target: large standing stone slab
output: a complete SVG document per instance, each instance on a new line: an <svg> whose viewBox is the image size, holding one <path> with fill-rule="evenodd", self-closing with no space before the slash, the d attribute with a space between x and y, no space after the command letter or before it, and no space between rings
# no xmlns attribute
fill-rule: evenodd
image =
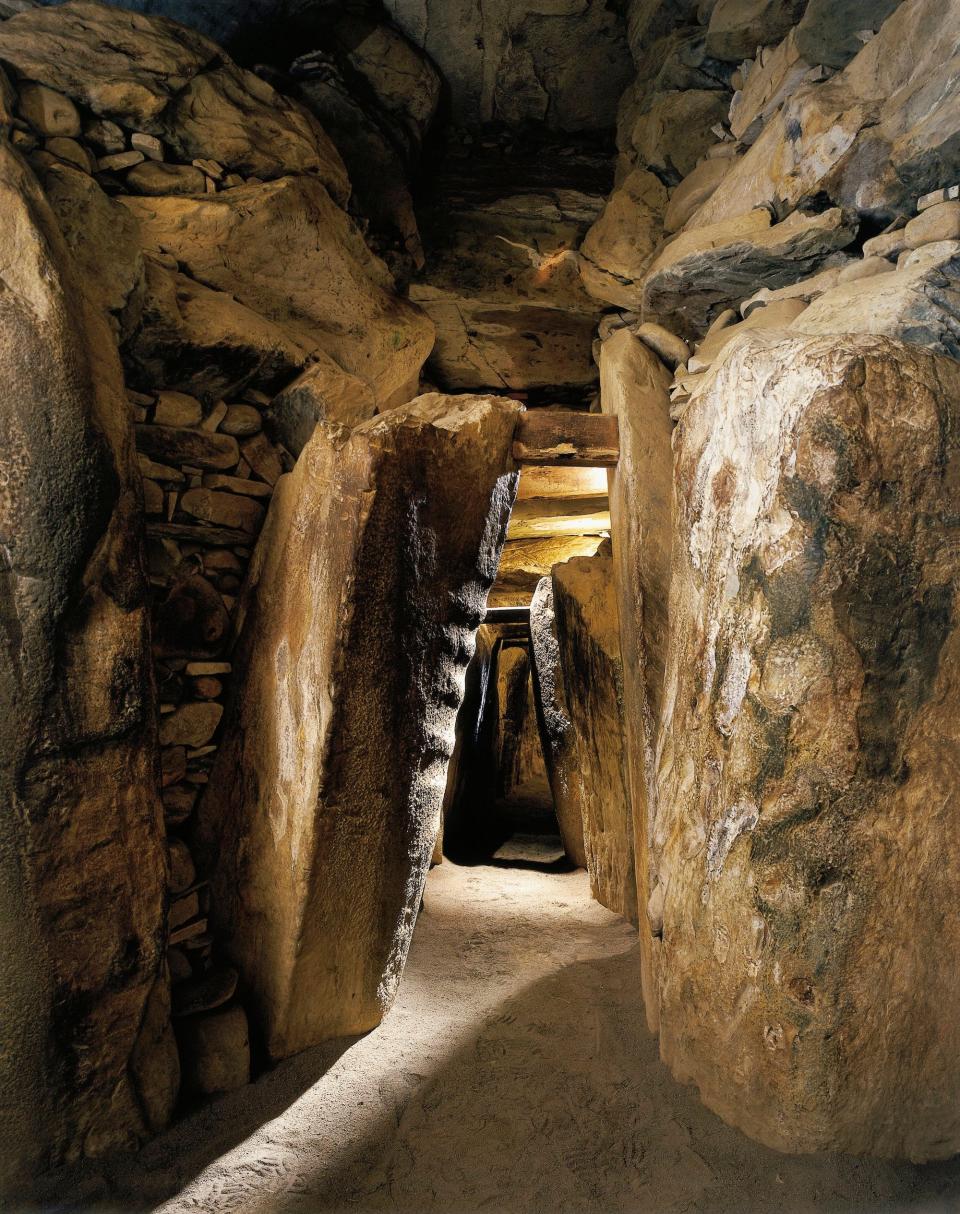
<svg viewBox="0 0 960 1214"><path fill-rule="evenodd" d="M535 699L545 762L561 836L567 856L578 867L587 868L587 851L585 846L582 795L576 780L576 736L568 705L555 616L553 578L548 574L540 580L531 599L530 613L531 654L533 663Z"/></svg>
<svg viewBox="0 0 960 1214"><path fill-rule="evenodd" d="M617 467L608 472L614 581L620 618L627 776L633 819L643 993L649 1026L656 1028L657 1010L655 973L657 944L649 920L649 831L656 812L656 786L654 760L656 725L660 710L669 618L668 606L672 541L673 470L668 392L671 376L652 351L625 329L604 342L601 357L601 400L603 412L615 414L619 419L620 457Z"/></svg>
<svg viewBox="0 0 960 1214"><path fill-rule="evenodd" d="M393 998L404 964L435 839L466 668L497 563L516 484L509 452L519 405L504 399L429 395L349 430L321 421L291 475L279 482L239 608L242 625L234 660L234 695L225 717L220 750L200 812L201 838L213 880L215 921L225 950L239 968L272 1056L284 1056L329 1037L365 1031L378 1023Z"/></svg>
<svg viewBox="0 0 960 1214"><path fill-rule="evenodd" d="M0 1192L7 1192L48 1166L130 1145L169 1114L168 1095L175 1082L176 1056L159 1065L149 1042L137 1049L140 1026L149 1020L152 1042L163 1056L166 989L161 980L165 870L145 591L138 530L140 493L120 367L106 314L79 288L79 275L37 182L5 141L0 140L0 553L0 805Z"/></svg>
<svg viewBox="0 0 960 1214"><path fill-rule="evenodd" d="M632 814L624 766L623 723L623 686L619 623L611 555L600 553L592 557L574 558L555 567L552 574L554 613L567 702L574 733L575 774L571 782L579 790L587 865L593 896L601 903L634 923L638 922Z"/></svg>
<svg viewBox="0 0 960 1214"><path fill-rule="evenodd" d="M960 1148L960 986L952 959L960 946L958 828L960 641L956 615L960 577L957 402L960 398L958 363L881 337L783 339L750 334L736 340L686 411L677 432L677 489L670 641L660 739L659 797L654 861L663 907L660 996L662 1054L677 1076L696 1083L707 1106L763 1143L788 1151L838 1150L920 1160L950 1156Z"/></svg>

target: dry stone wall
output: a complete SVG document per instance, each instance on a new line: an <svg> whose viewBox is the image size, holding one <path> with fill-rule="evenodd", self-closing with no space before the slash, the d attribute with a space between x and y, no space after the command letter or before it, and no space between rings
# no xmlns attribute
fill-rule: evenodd
<svg viewBox="0 0 960 1214"><path fill-rule="evenodd" d="M0 838L0 1192L9 1193L45 1167L130 1146L168 1121L178 1088L178 1062L169 1027L169 983L163 963L165 860L158 783L158 757L140 519L140 492L119 358L106 311L71 254L40 184L8 140L19 100L16 88L0 72L0 412L2 419L0 622L0 703L3 709ZM56 113L72 113L63 98Z"/></svg>

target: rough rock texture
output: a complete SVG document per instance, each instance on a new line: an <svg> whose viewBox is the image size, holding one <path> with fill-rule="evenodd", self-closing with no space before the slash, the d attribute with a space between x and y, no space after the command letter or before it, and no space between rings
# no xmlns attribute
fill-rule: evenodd
<svg viewBox="0 0 960 1214"><path fill-rule="evenodd" d="M159 384L209 402L233 396L249 386L268 392L290 379L305 364L309 352L277 324L242 304L228 292L211 289L180 273L172 272L148 256L146 260L145 288L134 330L122 349L129 386L148 391ZM119 212L129 215L129 209L117 205Z"/></svg>
<svg viewBox="0 0 960 1214"><path fill-rule="evenodd" d="M490 605L527 604L541 579L550 572L555 564L574 556L589 556L596 552L603 541L599 536L552 536L547 538L510 540L504 545L496 580L490 595Z"/></svg>
<svg viewBox="0 0 960 1214"><path fill-rule="evenodd" d="M620 145L640 167L651 167L674 185L692 171L700 158L716 140L711 128L726 118L730 95L715 89L659 91L637 105L630 104L629 94L621 112L621 125Z"/></svg>
<svg viewBox="0 0 960 1214"><path fill-rule="evenodd" d="M454 745L448 766L443 802L441 828L432 860L438 864L448 843L454 852L465 843L470 847L477 817L488 813L496 797L494 752L496 723L492 705L492 680L495 674L496 634L489 625L481 625L476 634L475 650L465 672L463 698L457 714Z"/></svg>
<svg viewBox="0 0 960 1214"><path fill-rule="evenodd" d="M810 217L796 211L779 223L773 224L768 210L761 208L735 218L704 227L692 227L669 242L651 264L643 281L644 313L688 336L701 331L722 309L740 301L759 281L769 287L783 286L817 269L831 253L848 245L856 234L856 222L837 208Z"/></svg>
<svg viewBox="0 0 960 1214"><path fill-rule="evenodd" d="M298 56L289 70L298 83L301 97L319 119L345 158L356 203L371 222L378 239L405 252L415 268L422 266L422 253L409 185L427 132L437 112L443 82L430 58L378 14L369 15L348 9L341 12L328 9L320 16L322 49ZM310 40L300 45L315 46Z"/></svg>
<svg viewBox="0 0 960 1214"><path fill-rule="evenodd" d="M370 383L380 404L410 397L409 389L433 343L433 325L420 311L391 293L393 282L385 266L368 250L358 230L317 178L301 176L235 188L203 199L123 197L123 201L140 222L144 239L173 253L190 275L207 287L226 292L280 326L289 338L310 351L318 348L333 357L346 371Z"/></svg>
<svg viewBox="0 0 960 1214"><path fill-rule="evenodd" d="M651 1029L657 1027L654 940L648 917L650 829L656 815L657 792L653 756L661 704L669 624L669 590L671 577L673 474L668 388L671 377L652 351L625 329L604 343L601 356L601 390L603 410L619 418L620 459L609 475L613 574L620 620L623 673L624 732L628 786L632 811L644 1002Z"/></svg>
<svg viewBox="0 0 960 1214"><path fill-rule="evenodd" d="M583 801L576 784L576 738L568 706L554 608L553 578L548 575L540 580L530 602L530 629L535 698L545 761L561 836L568 858L579 867L587 868L587 852L584 839Z"/></svg>
<svg viewBox="0 0 960 1214"><path fill-rule="evenodd" d="M904 0L845 69L829 80L800 89L768 124L754 145L698 213L697 220L705 225L775 200L785 208L824 192L835 203L887 221L902 213L910 213L918 196L955 180L960 174L957 134L960 105L960 52L957 45L960 14L954 5L935 0Z"/></svg>
<svg viewBox="0 0 960 1214"><path fill-rule="evenodd" d="M574 765L567 778L580 799L583 837L593 897L635 924L638 920L634 862L632 814L626 780L623 740L623 689L619 622L611 556L599 553L593 557L571 559L553 569L553 603L559 655L574 738Z"/></svg>
<svg viewBox="0 0 960 1214"><path fill-rule="evenodd" d="M850 282L842 282L820 295L790 326L794 332L815 335L834 333L870 333L894 338L960 359L960 241L944 241L931 244L906 255L896 271Z"/></svg>
<svg viewBox="0 0 960 1214"><path fill-rule="evenodd" d="M762 1142L788 1151L841 1150L920 1160L950 1156L960 1147L960 1020L955 969L943 961L957 949L956 785L960 766L956 705L958 680L957 431L960 366L885 338L798 338L792 341L749 335L736 341L686 411L678 431L672 625L660 735L655 862L664 907L659 981L662 1054L677 1076L695 1082L709 1107Z"/></svg>
<svg viewBox="0 0 960 1214"><path fill-rule="evenodd" d="M580 269L585 287L592 296L618 306L639 309L642 304L642 277L662 236L663 216L667 206L667 192L655 174L642 169L631 172L610 197L600 217L586 235L580 249Z"/></svg>
<svg viewBox="0 0 960 1214"><path fill-rule="evenodd" d="M797 45L800 52L809 63L841 69L862 49L863 43L858 35L866 31L878 31L883 23L900 4L901 0L808 0L796 30Z"/></svg>
<svg viewBox="0 0 960 1214"><path fill-rule="evenodd" d="M291 475L278 486L247 584L236 651L234 692L216 764L201 809L201 837L213 880L215 916L226 950L241 971L272 1057L286 1055L328 1037L363 1031L379 1022L399 983L436 834L465 670L500 552L517 478L508 471L517 403L491 398L445 398L432 394L349 431L321 422Z"/></svg>
<svg viewBox="0 0 960 1214"><path fill-rule="evenodd" d="M517 5L509 0L386 0L385 8L404 32L435 61L449 87L454 120L465 125L480 125L497 119L511 125L534 120L561 131L596 130L611 125L619 96L629 80L632 68L624 24L615 9L601 0L549 0L533 5Z"/></svg>
<svg viewBox="0 0 960 1214"><path fill-rule="evenodd" d="M710 15L706 44L708 53L716 58L738 62L751 56L758 46L778 42L803 15L807 0L717 0Z"/></svg>
<svg viewBox="0 0 960 1214"><path fill-rule="evenodd" d="M587 385L597 376L590 351L600 308L581 284L575 249L602 207L602 198L572 189L559 189L549 192L510 193L501 197L449 201L445 196L421 212L428 270L411 287L411 296L437 325L437 342L429 363L430 374L448 390L525 389L562 384Z"/></svg>
<svg viewBox="0 0 960 1214"><path fill-rule="evenodd" d="M371 418L376 410L376 401L372 388L362 380L343 371L331 358L315 351L308 369L274 397L264 419L268 430L296 458L309 440L318 421L322 419L350 426Z"/></svg>
<svg viewBox="0 0 960 1214"><path fill-rule="evenodd" d="M131 1062L161 961L165 871L145 599L138 528L139 495L121 374L112 333L96 297L82 294L79 274L36 181L6 142L0 138L0 278L0 369L3 428L0 524L3 551L0 665L0 705L5 723L0 751L0 794L6 806L0 831L0 1007L0 1192L52 1164L129 1145L145 1132L153 1113L162 1122L163 1095L154 1086L137 1093L135 1078L158 1080L146 1040L132 1075Z"/></svg>
<svg viewBox="0 0 960 1214"><path fill-rule="evenodd" d="M531 656L527 644L514 644L505 638L497 648L495 691L498 708L498 729L496 743L497 799L508 810L547 807L551 805L550 789L538 724L531 673Z"/></svg>
<svg viewBox="0 0 960 1214"><path fill-rule="evenodd" d="M121 11L87 0L72 0L54 9L36 8L0 24L0 57L22 77L48 85L100 114L166 140L186 163L197 157L211 158L230 171L270 178L289 172L315 172L338 202L346 202L350 187L342 160L317 120L302 107L253 74L237 67L214 42L169 20Z"/></svg>

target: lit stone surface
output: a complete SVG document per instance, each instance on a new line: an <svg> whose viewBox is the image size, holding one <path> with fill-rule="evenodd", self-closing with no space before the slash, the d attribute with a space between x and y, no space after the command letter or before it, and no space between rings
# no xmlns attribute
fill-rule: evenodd
<svg viewBox="0 0 960 1214"><path fill-rule="evenodd" d="M787 1151L842 1150L922 1160L950 1156L960 1147L960 994L954 967L942 963L959 944L956 917L943 911L960 897L960 873L952 847L960 748L957 726L958 638L953 609L960 582L955 552L958 511L956 402L960 399L960 366L882 337L774 339L751 334L736 341L693 399L678 429L671 628L658 747L658 799L652 862L664 906L659 974L661 1053L678 1078L696 1083L707 1106L760 1141Z"/></svg>
<svg viewBox="0 0 960 1214"><path fill-rule="evenodd" d="M240 617L240 641L233 658L235 696L222 728L223 739L200 812L201 841L214 881L214 919L224 948L242 974L271 1056L281 1057L330 1037L367 1030L378 1023L394 997L401 976L437 831L465 664L496 567L515 488L509 455L518 404L503 399L429 395L351 431L321 422L291 475L279 484L256 552ZM411 510L410 484L421 486L419 504Z"/></svg>

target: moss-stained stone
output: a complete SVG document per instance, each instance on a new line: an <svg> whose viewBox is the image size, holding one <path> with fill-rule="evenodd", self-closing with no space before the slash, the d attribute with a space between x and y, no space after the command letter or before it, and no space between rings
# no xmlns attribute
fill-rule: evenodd
<svg viewBox="0 0 960 1214"><path fill-rule="evenodd" d="M659 742L658 809L653 835L653 867L664 906L659 978L662 1055L680 1079L696 1082L707 1105L744 1131L781 1151L839 1150L921 1160L951 1156L960 1146L960 985L950 959L960 943L956 906L960 891L956 787L960 771L960 640L955 613L960 584L957 402L960 398L960 367L954 362L882 337L810 338L746 335L733 341L690 403L675 436L677 490L670 637Z"/></svg>

